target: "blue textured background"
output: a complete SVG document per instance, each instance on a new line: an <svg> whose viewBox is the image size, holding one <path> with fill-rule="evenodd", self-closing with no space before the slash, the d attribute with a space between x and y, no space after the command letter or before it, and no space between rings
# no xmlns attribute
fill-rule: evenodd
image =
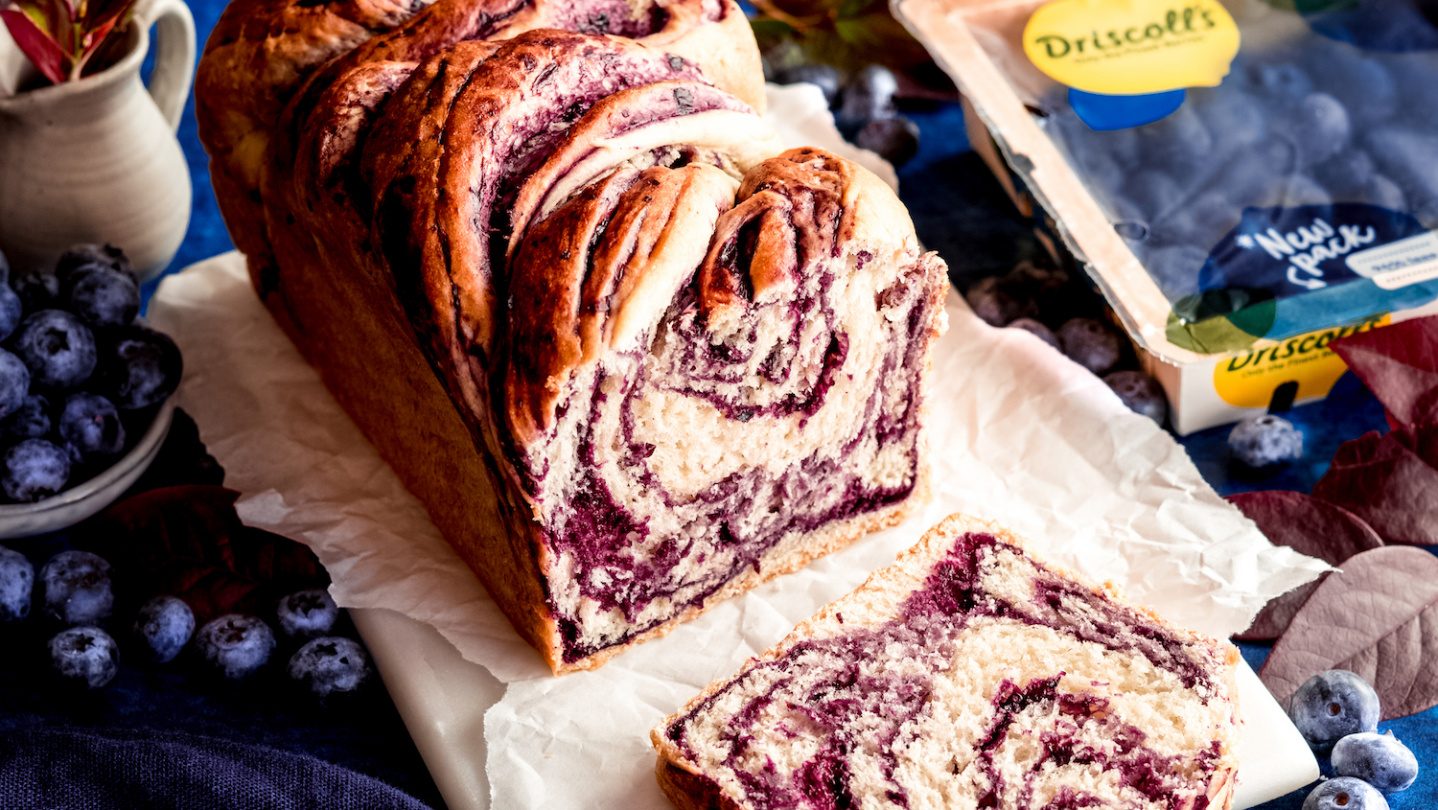
<svg viewBox="0 0 1438 810"><path fill-rule="evenodd" d="M336 714L268 704L261 694L228 695L180 677L128 672L103 704L38 703L0 680L0 728L64 725L173 729L303 753L383 780L438 806L438 795L391 705L381 696L352 711ZM1039 247L981 161L968 147L959 106L952 103L935 103L905 109L922 127L920 155L901 171L901 195L910 208L921 238L945 257L959 280L1005 271L1018 259L1040 253ZM1199 433L1182 440L1206 478L1223 493L1262 489L1310 490L1339 444L1368 430L1384 428L1381 408L1349 374L1326 402L1297 408L1290 416L1307 433L1306 461L1259 481L1238 476L1228 467L1223 427ZM194 182L193 214L187 236L170 272L232 248L210 188L207 161L197 139L191 100L179 131ZM1414 749L1423 765L1433 765L1438 751L1438 714L1438 710L1384 724ZM1407 810L1438 808L1438 767L1428 767L1414 788L1391 797L1391 807ZM201 44L224 8L222 0L190 0ZM1265 805L1265 810L1295 810L1301 806L1303 791ZM1257 669L1268 652L1264 645L1243 645L1244 656Z"/></svg>

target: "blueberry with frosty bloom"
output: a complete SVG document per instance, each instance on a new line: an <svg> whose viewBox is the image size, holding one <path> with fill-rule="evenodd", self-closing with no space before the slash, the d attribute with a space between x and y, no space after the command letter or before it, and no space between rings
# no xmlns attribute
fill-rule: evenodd
<svg viewBox="0 0 1438 810"><path fill-rule="evenodd" d="M29 615L31 606L35 573L33 566L25 556L11 549L0 546L0 623L16 622L24 619Z"/></svg>
<svg viewBox="0 0 1438 810"><path fill-rule="evenodd" d="M1157 380L1144 372L1132 370L1126 370L1109 373L1103 380L1128 408L1136 413L1148 417L1161 426L1167 417L1168 407L1164 392Z"/></svg>
<svg viewBox="0 0 1438 810"><path fill-rule="evenodd" d="M351 693L360 688L367 679L370 670L367 655L360 644L350 639L339 637L320 637L307 642L290 659L288 670L290 678L302 684L314 695L322 698L341 693Z"/></svg>
<svg viewBox="0 0 1438 810"><path fill-rule="evenodd" d="M1301 458L1303 453L1303 434L1289 420L1270 414L1244 419L1232 429L1227 440L1232 456L1245 466L1256 469L1275 466Z"/></svg>
<svg viewBox="0 0 1438 810"><path fill-rule="evenodd" d="M267 663L276 645L275 637L268 625L256 617L237 614L227 614L213 620L202 627L196 637L197 648L206 662L227 679L241 680L255 673Z"/></svg>
<svg viewBox="0 0 1438 810"><path fill-rule="evenodd" d="M109 563L100 556L87 551L67 550L54 555L42 568L40 575L44 608L49 617L67 625L81 625L98 623L110 615L114 602Z"/></svg>
<svg viewBox="0 0 1438 810"><path fill-rule="evenodd" d="M109 683L118 672L119 660L119 650L114 640L101 629L91 626L79 626L62 631L51 639L48 646L54 669L64 681L93 689L97 689Z"/></svg>
<svg viewBox="0 0 1438 810"><path fill-rule="evenodd" d="M160 596L152 599L140 608L134 623L135 634L144 644L152 660L158 663L166 663L177 657L191 638L195 629L195 619L192 611L184 601L174 596Z"/></svg>
<svg viewBox="0 0 1438 810"><path fill-rule="evenodd" d="M310 637L326 634L333 628L339 616L339 608L325 589L309 589L290 594L282 598L277 605L277 616L282 632L289 637Z"/></svg>
<svg viewBox="0 0 1438 810"><path fill-rule="evenodd" d="M1065 322L1057 332L1064 354L1094 374L1104 374L1117 365L1121 357L1121 346L1118 336L1101 322L1090 318L1074 318Z"/></svg>

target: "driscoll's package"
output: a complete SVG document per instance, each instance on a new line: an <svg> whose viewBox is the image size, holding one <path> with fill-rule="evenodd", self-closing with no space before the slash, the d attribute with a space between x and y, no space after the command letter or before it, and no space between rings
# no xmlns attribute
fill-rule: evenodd
<svg viewBox="0 0 1438 810"><path fill-rule="evenodd" d="M1034 204L1086 265L1173 401L1175 427L1183 433L1325 395L1345 367L1326 347L1336 337L1438 309L1438 18L1438 5L1417 0L1148 0L894 0L895 10L958 82L970 107L971 137L1021 204Z"/></svg>

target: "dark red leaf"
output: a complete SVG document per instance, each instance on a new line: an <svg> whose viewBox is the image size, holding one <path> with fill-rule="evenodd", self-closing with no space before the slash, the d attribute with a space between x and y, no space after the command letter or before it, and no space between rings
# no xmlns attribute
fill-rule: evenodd
<svg viewBox="0 0 1438 810"><path fill-rule="evenodd" d="M1273 649L1259 676L1279 702L1285 704L1303 681L1324 670L1338 668L1353 671L1373 684L1380 698L1385 720L1420 712L1438 704L1438 557L1417 548L1385 547L1364 552L1346 561L1342 573L1330 575L1312 594Z"/></svg>
<svg viewBox="0 0 1438 810"><path fill-rule="evenodd" d="M11 8L0 10L0 16L18 47L43 75L53 83L60 84L68 78L68 58L57 43L43 32L31 19L19 10Z"/></svg>
<svg viewBox="0 0 1438 810"><path fill-rule="evenodd" d="M312 552L300 543L244 525L234 511L236 492L215 486L173 486L144 492L119 502L76 529L76 544L106 557L115 569L115 579L122 598L135 603L159 594L173 594L187 601L200 623L229 611L269 616L278 597L298 589L323 585L328 578Z"/></svg>
<svg viewBox="0 0 1438 810"><path fill-rule="evenodd" d="M1383 404L1394 427L1418 421L1415 407L1421 397L1438 386L1438 316L1429 316L1347 336L1332 343L1331 347Z"/></svg>
<svg viewBox="0 0 1438 810"><path fill-rule="evenodd" d="M1368 524L1347 510L1301 493L1288 491L1263 491L1230 496L1228 500L1257 524L1258 528L1274 543L1292 548L1301 553L1322 559L1336 566L1355 555L1383 545L1382 540ZM1292 619L1327 575L1317 580L1299 587L1270 601L1246 631L1235 637L1244 641L1270 641L1279 637L1288 627Z"/></svg>
<svg viewBox="0 0 1438 810"><path fill-rule="evenodd" d="M1438 469L1430 465L1403 441L1406 434L1381 435L1371 432L1340 446L1328 471L1313 489L1314 496L1347 509L1368 523L1386 543L1421 545L1438 544Z"/></svg>

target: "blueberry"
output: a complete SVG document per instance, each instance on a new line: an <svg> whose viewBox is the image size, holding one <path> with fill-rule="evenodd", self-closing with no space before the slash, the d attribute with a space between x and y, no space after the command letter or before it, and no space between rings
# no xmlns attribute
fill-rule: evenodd
<svg viewBox="0 0 1438 810"><path fill-rule="evenodd" d="M118 672L119 650L114 640L101 629L91 626L80 626L63 630L50 640L49 649L53 667L64 681L94 689L102 688L113 679Z"/></svg>
<svg viewBox="0 0 1438 810"><path fill-rule="evenodd" d="M326 634L333 628L339 616L339 608L325 589L311 589L297 592L283 597L277 605L277 616L282 632L288 637L312 637Z"/></svg>
<svg viewBox="0 0 1438 810"><path fill-rule="evenodd" d="M185 602L175 596L159 596L146 603L140 608L134 623L134 631L137 637L142 640L152 660L158 663L166 663L176 658L189 641L195 630L195 619L192 611Z"/></svg>
<svg viewBox="0 0 1438 810"><path fill-rule="evenodd" d="M34 567L25 556L6 547L0 546L0 623L14 622L25 619L29 615L33 590L34 574Z"/></svg>
<svg viewBox="0 0 1438 810"><path fill-rule="evenodd" d="M0 419L6 418L20 410L26 399L30 382L30 373L24 362L19 358L7 351L0 349Z"/></svg>
<svg viewBox="0 0 1438 810"><path fill-rule="evenodd" d="M1121 346L1118 336L1101 322L1090 318L1073 318L1063 323L1057 333L1064 354L1095 374L1105 374L1120 361Z"/></svg>
<svg viewBox="0 0 1438 810"><path fill-rule="evenodd" d="M1022 290L1017 290L1013 285L998 277L990 276L981 279L973 284L965 294L965 298L976 315L990 325L998 327L1005 326L1016 318L1034 314L1032 302L1022 298Z"/></svg>
<svg viewBox="0 0 1438 810"><path fill-rule="evenodd" d="M856 132L871 120L890 117L895 113L894 98L898 88L897 79L892 72L882 66L872 65L858 71L845 86L836 119L839 129L846 133Z"/></svg>
<svg viewBox="0 0 1438 810"><path fill-rule="evenodd" d="M1153 377L1140 371L1124 370L1110 373L1104 377L1104 381L1118 396L1125 406L1134 412L1148 417L1161 426L1167 415L1168 408L1163 389Z"/></svg>
<svg viewBox="0 0 1438 810"><path fill-rule="evenodd" d="M14 341L14 351L30 370L32 381L42 386L63 390L75 388L88 380L95 369L97 357L93 333L77 316L60 310L48 309L31 314L22 322Z"/></svg>
<svg viewBox="0 0 1438 810"><path fill-rule="evenodd" d="M83 460L111 458L124 451L125 431L118 412L112 403L103 396L87 393L77 393L69 396L65 401L59 416L59 434L69 446L75 449Z"/></svg>
<svg viewBox="0 0 1438 810"><path fill-rule="evenodd" d="M0 284L0 340L7 338L18 326L22 319L24 307L20 296L6 284Z"/></svg>
<svg viewBox="0 0 1438 810"><path fill-rule="evenodd" d="M909 161L917 154L919 143L919 128L913 121L901 116L870 120L859 131L855 138L855 143L860 147L876 153L894 165L899 166Z"/></svg>
<svg viewBox="0 0 1438 810"><path fill-rule="evenodd" d="M1241 151L1223 163L1208 183L1208 187L1224 193L1238 207L1253 205L1282 189L1284 180L1297 164L1297 148L1286 138L1274 135Z"/></svg>
<svg viewBox="0 0 1438 810"><path fill-rule="evenodd" d="M1357 778L1385 793L1402 791L1411 786L1417 778L1419 765L1413 752L1395 738L1391 731L1381 735L1374 732L1361 732L1344 736L1334 746L1331 759L1334 770L1338 775Z"/></svg>
<svg viewBox="0 0 1438 810"><path fill-rule="evenodd" d="M1346 670L1329 670L1312 677L1298 688L1290 700L1289 714L1299 731L1314 749L1324 750L1349 734L1375 731L1380 714L1379 698L1372 687L1358 675Z"/></svg>
<svg viewBox="0 0 1438 810"><path fill-rule="evenodd" d="M1138 128L1144 143L1144 156L1148 165L1175 174L1186 174L1211 162L1214 137L1192 106L1186 105L1160 121Z"/></svg>
<svg viewBox="0 0 1438 810"><path fill-rule="evenodd" d="M1373 787L1360 780L1349 777L1340 777L1322 782L1308 795L1302 806L1302 810L1389 810L1389 806L1383 795Z"/></svg>
<svg viewBox="0 0 1438 810"><path fill-rule="evenodd" d="M1438 198L1438 162L1431 157L1438 152L1438 134L1395 127L1381 127L1367 132L1365 136L1367 146L1373 158L1388 176L1401 182L1411 201L1426 201Z"/></svg>
<svg viewBox="0 0 1438 810"><path fill-rule="evenodd" d="M1232 456L1245 466L1256 469L1284 463L1300 458L1303 453L1303 435L1290 421L1274 415L1266 414L1245 419L1236 424L1229 434L1227 442Z"/></svg>
<svg viewBox="0 0 1438 810"><path fill-rule="evenodd" d="M179 349L168 336L137 324L121 330L105 353L100 373L101 387L120 410L135 410L159 404L172 394L178 386L182 371L182 359Z"/></svg>
<svg viewBox="0 0 1438 810"><path fill-rule="evenodd" d="M839 71L833 67L825 64L806 63L780 70L774 78L777 83L786 85L798 83L807 83L818 86L830 107L839 99L842 77Z"/></svg>
<svg viewBox="0 0 1438 810"><path fill-rule="evenodd" d="M114 599L111 584L109 563L98 555L81 550L67 550L56 554L42 567L40 575L45 613L51 618L67 625L96 624L110 615Z"/></svg>
<svg viewBox="0 0 1438 810"><path fill-rule="evenodd" d="M1207 249L1213 246L1240 221L1241 209L1229 201L1225 194L1215 190L1209 190L1201 193L1174 211L1155 229L1155 233L1168 237L1170 243L1188 244Z"/></svg>
<svg viewBox="0 0 1438 810"><path fill-rule="evenodd" d="M1312 80L1299 65L1288 62L1255 63L1249 67L1248 76L1250 82L1258 93L1277 101L1297 101L1312 91L1314 85Z"/></svg>
<svg viewBox="0 0 1438 810"><path fill-rule="evenodd" d="M1257 101L1237 87L1223 86L1200 93L1195 89L1188 92L1197 94L1194 100L1199 113L1209 131L1227 147L1241 147L1257 142L1267 131L1268 120L1264 110Z"/></svg>
<svg viewBox="0 0 1438 810"><path fill-rule="evenodd" d="M85 268L98 267L110 269L130 277L131 281L137 281L129 259L120 248L107 243L102 245L98 244L79 244L72 246L61 254L56 264L54 276L63 281L74 272Z"/></svg>
<svg viewBox="0 0 1438 810"><path fill-rule="evenodd" d="M1056 349L1060 349L1060 343L1058 338L1051 329L1042 323L1031 318L1024 317L1016 319L1007 324L1008 327L1029 332Z"/></svg>
<svg viewBox="0 0 1438 810"><path fill-rule="evenodd" d="M1343 104L1331 95L1319 92L1310 94L1303 99L1296 109L1293 125L1298 134L1297 143L1302 160L1308 165L1315 165L1340 152L1347 144L1352 133L1352 127L1348 113Z"/></svg>
<svg viewBox="0 0 1438 810"><path fill-rule="evenodd" d="M1350 197L1368 185L1377 174L1377 169L1371 156L1366 150L1353 148L1344 150L1315 167L1314 177L1320 182L1336 197Z"/></svg>
<svg viewBox="0 0 1438 810"><path fill-rule="evenodd" d="M10 286L20 300L23 313L30 313L53 307L59 298L59 280L50 272L35 272L14 276L10 281Z"/></svg>
<svg viewBox="0 0 1438 810"><path fill-rule="evenodd" d="M1350 109L1355 119L1374 122L1387 118L1396 111L1399 103L1398 89L1382 60L1371 52L1347 47L1313 48L1309 58L1320 63L1313 66L1314 72L1322 74L1324 88L1332 93Z"/></svg>
<svg viewBox="0 0 1438 810"><path fill-rule="evenodd" d="M314 695L322 698L338 693L352 693L362 686L369 674L368 658L362 646L351 639L339 637L320 637L307 642L291 657L288 667L289 677L302 684Z"/></svg>
<svg viewBox="0 0 1438 810"><path fill-rule="evenodd" d="M16 441L34 438L43 438L50 432L52 425L49 402L43 395L29 394L24 399L18 409L0 423L0 435L7 439Z"/></svg>
<svg viewBox="0 0 1438 810"><path fill-rule="evenodd" d="M66 308L96 328L103 328L123 326L133 321L139 310L140 296L138 285L130 276L109 267L90 265L76 269L62 280L62 295Z"/></svg>
<svg viewBox="0 0 1438 810"><path fill-rule="evenodd" d="M277 642L269 626L256 617L236 614L228 614L213 620L202 627L197 635L197 646L204 659L227 679L236 680L248 677L266 664Z"/></svg>
<svg viewBox="0 0 1438 810"><path fill-rule="evenodd" d="M1283 180L1281 196L1273 202L1287 206L1310 205L1325 205L1333 200L1327 190L1307 175L1299 174L1293 174Z"/></svg>
<svg viewBox="0 0 1438 810"><path fill-rule="evenodd" d="M69 478L71 462L66 450L44 439L27 439L9 448L0 458L0 488L11 501L25 503L39 501L63 490Z"/></svg>

